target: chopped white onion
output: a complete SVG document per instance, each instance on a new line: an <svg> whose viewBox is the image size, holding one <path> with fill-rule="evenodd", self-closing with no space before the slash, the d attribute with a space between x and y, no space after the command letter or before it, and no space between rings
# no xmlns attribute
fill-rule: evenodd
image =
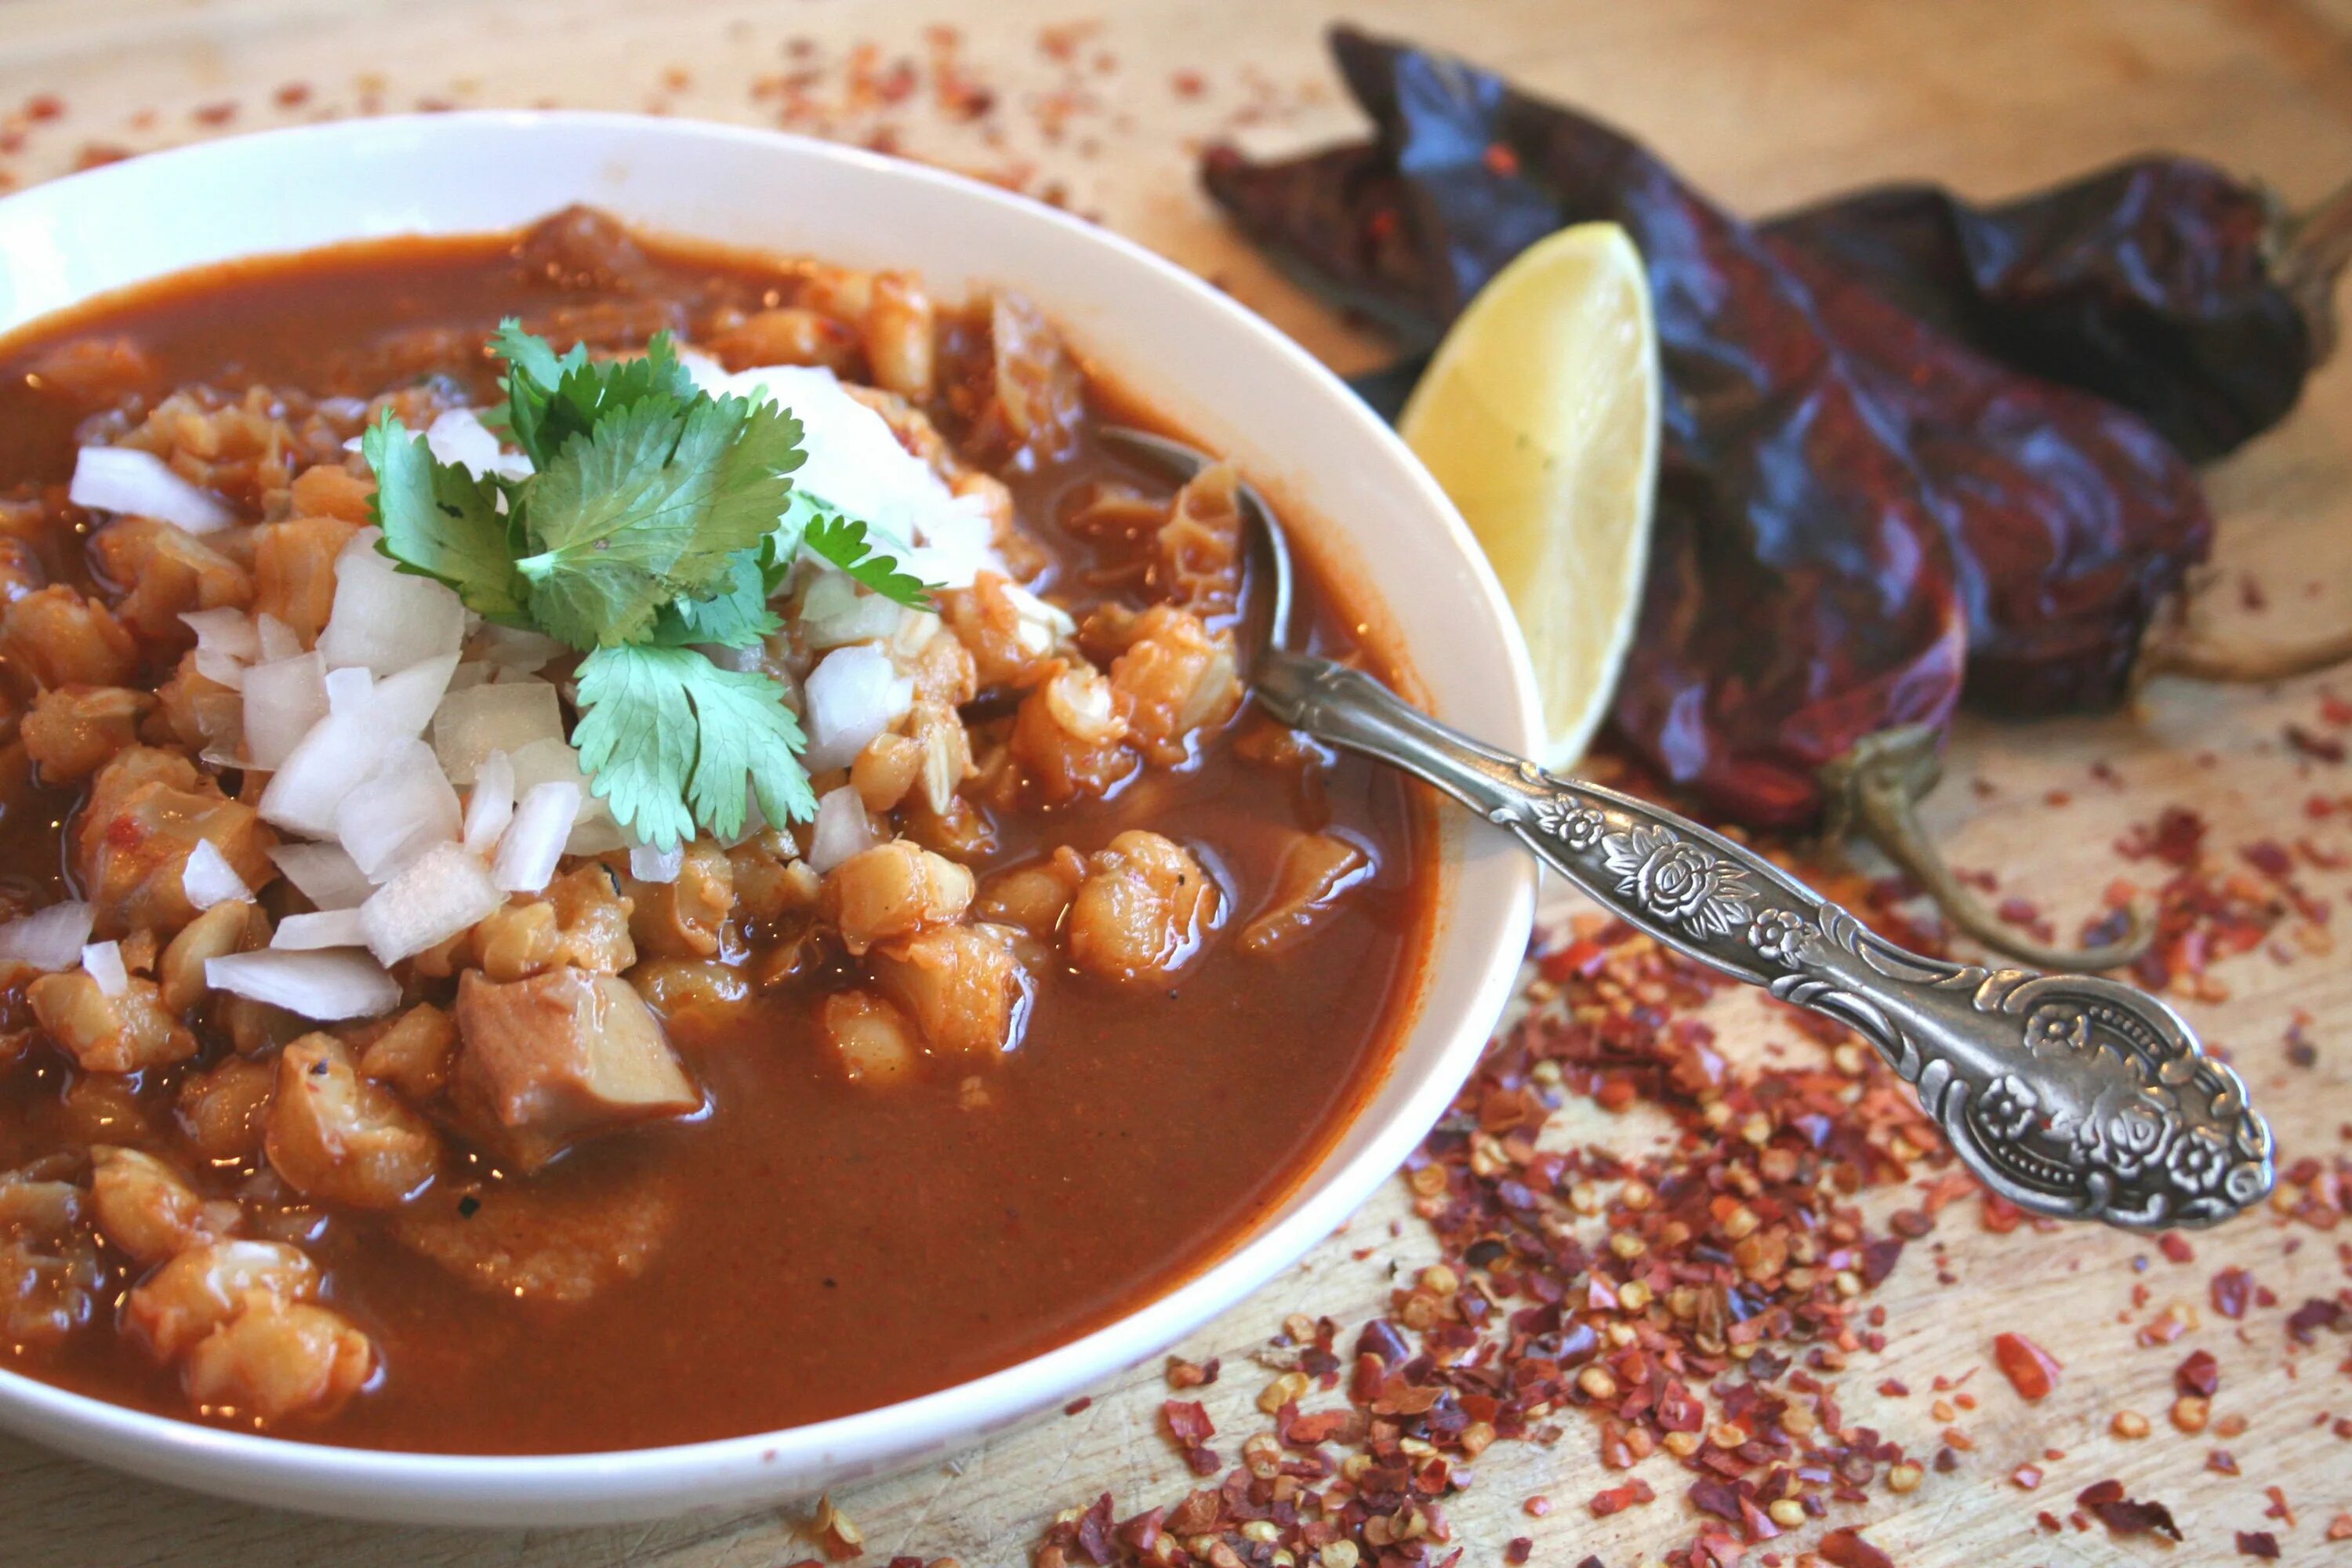
<svg viewBox="0 0 2352 1568"><path fill-rule="evenodd" d="M563 741L544 739L531 742L511 754L518 800L524 798L536 784L550 782L566 782L577 784L583 792L564 852L575 855L599 854L625 847L625 841L604 800L590 793L588 777L581 767L577 751Z"/></svg>
<svg viewBox="0 0 2352 1568"><path fill-rule="evenodd" d="M866 589L847 574L826 567L814 571L800 602L796 624L804 644L811 648L821 650L860 642L888 640L895 637L908 613L891 600Z"/></svg>
<svg viewBox="0 0 2352 1568"><path fill-rule="evenodd" d="M242 662L218 651L199 647L191 656L193 666L198 674L233 690L242 690L247 668Z"/></svg>
<svg viewBox="0 0 2352 1568"><path fill-rule="evenodd" d="M515 480L530 477L535 470L527 455L502 453L498 437L469 409L455 409L439 414L425 433L428 448L438 462L464 467L478 479L494 474Z"/></svg>
<svg viewBox="0 0 2352 1568"><path fill-rule="evenodd" d="M819 875L882 841L856 789L845 784L826 794L820 799L812 834L808 863Z"/></svg>
<svg viewBox="0 0 2352 1568"><path fill-rule="evenodd" d="M377 680L373 689L374 704L380 721L395 736L410 738L423 735L440 702L457 665L457 656L453 653L430 658Z"/></svg>
<svg viewBox="0 0 2352 1568"><path fill-rule="evenodd" d="M482 660L532 674L566 650L566 644L533 630L488 624L478 633L475 640Z"/></svg>
<svg viewBox="0 0 2352 1568"><path fill-rule="evenodd" d="M318 839L333 837L337 810L347 795L373 772L392 742L401 737L378 721L372 702L362 701L341 706L313 724L270 779L258 804L259 816L275 826Z"/></svg>
<svg viewBox="0 0 2352 1568"><path fill-rule="evenodd" d="M94 918L91 905L80 900L66 900L0 924L0 962L17 962L50 973L74 968L91 932Z"/></svg>
<svg viewBox="0 0 2352 1568"><path fill-rule="evenodd" d="M481 762L495 751L513 755L536 740L565 738L558 691L552 684L527 678L446 692L440 702L432 723L433 746L451 782L461 784L473 783Z"/></svg>
<svg viewBox="0 0 2352 1568"><path fill-rule="evenodd" d="M470 852L486 857L491 854L512 818L516 802L514 768L507 752L493 752L481 761L468 795L463 824L463 843Z"/></svg>
<svg viewBox="0 0 2352 1568"><path fill-rule="evenodd" d="M381 677L460 651L465 638L466 608L454 592L436 580L401 572L375 549L376 530L362 530L336 559L336 591L330 617L317 645L331 668L365 667Z"/></svg>
<svg viewBox="0 0 2352 1568"><path fill-rule="evenodd" d="M381 965L362 952L338 951L294 952L270 949L211 958L205 964L208 985L287 1009L307 1018L324 1022L380 1016L398 1005L402 994L399 984Z"/></svg>
<svg viewBox="0 0 2352 1568"><path fill-rule="evenodd" d="M196 636L198 648L212 651L242 662L252 662L260 657L259 635L253 620L242 609L216 608L182 613L180 618Z"/></svg>
<svg viewBox="0 0 2352 1568"><path fill-rule="evenodd" d="M254 892L210 841L199 837L185 862L182 878L183 889L194 908L200 911L223 902L250 900Z"/></svg>
<svg viewBox="0 0 2352 1568"><path fill-rule="evenodd" d="M129 974L117 942L110 941L84 946L81 951L81 965L103 994L112 998L122 995L128 989Z"/></svg>
<svg viewBox="0 0 2352 1568"><path fill-rule="evenodd" d="M244 672L243 721L246 756L255 768L273 771L282 766L311 728L329 714L325 661L314 652L254 665Z"/></svg>
<svg viewBox="0 0 2352 1568"><path fill-rule="evenodd" d="M373 885L344 849L335 844L284 843L271 847L269 857L294 887L320 910L356 908L373 893Z"/></svg>
<svg viewBox="0 0 2352 1568"><path fill-rule="evenodd" d="M329 670L322 681L328 694L330 711L359 711L372 698L375 683L373 675L362 666Z"/></svg>
<svg viewBox="0 0 2352 1568"><path fill-rule="evenodd" d="M825 657L810 674L804 685L805 717L808 742L803 762L813 774L849 764L875 737L908 710L914 694L912 679L899 676L887 654L873 645L860 644L836 649Z"/></svg>
<svg viewBox="0 0 2352 1568"><path fill-rule="evenodd" d="M674 884L682 871L685 845L679 845L666 852L640 843L631 847L629 857L630 876L637 881L658 884Z"/></svg>
<svg viewBox="0 0 2352 1568"><path fill-rule="evenodd" d="M533 784L522 797L499 844L491 875L497 888L505 892L539 892L548 885L564 851L582 802L582 786L570 781L557 780Z"/></svg>
<svg viewBox="0 0 2352 1568"><path fill-rule="evenodd" d="M259 661L271 662L296 658L304 652L299 635L288 625L274 616L264 613L256 617L257 658Z"/></svg>
<svg viewBox="0 0 2352 1568"><path fill-rule="evenodd" d="M457 840L462 829L462 808L431 747L416 738L404 738L391 744L375 772L346 795L336 808L336 838L373 882L384 883L435 846Z"/></svg>
<svg viewBox="0 0 2352 1568"><path fill-rule="evenodd" d="M449 940L497 910L505 900L481 859L453 842L435 846L379 889L361 907L368 948L380 962L387 965Z"/></svg>
<svg viewBox="0 0 2352 1568"><path fill-rule="evenodd" d="M210 532L231 524L235 516L226 505L181 477L156 456L132 447L85 447L79 450L68 500L82 508L163 521L194 535Z"/></svg>
<svg viewBox="0 0 2352 1568"><path fill-rule="evenodd" d="M280 951L304 951L337 948L358 948L366 945L365 920L357 907L289 915L278 922L269 946Z"/></svg>

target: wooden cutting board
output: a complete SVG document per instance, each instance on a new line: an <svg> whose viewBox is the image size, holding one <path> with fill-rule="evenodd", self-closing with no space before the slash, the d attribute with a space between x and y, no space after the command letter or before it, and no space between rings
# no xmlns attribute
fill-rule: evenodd
<svg viewBox="0 0 2352 1568"><path fill-rule="evenodd" d="M1193 188L1190 160L1202 138L1234 134L1256 152L1298 147L1351 129L1320 47L1324 0L996 1L992 4L557 0L0 0L0 117L40 93L63 100L56 119L0 119L0 181L50 177L83 155L372 109L544 103L663 111L873 137L1060 198L1215 279L1345 370L1372 363L1378 348L1281 281L1223 228ZM1945 4L1713 0L1364 0L1352 19L1454 47L1620 121L1736 205L1759 211L1873 178L1930 174L1981 195L2011 191L2145 147L2179 147L2264 176L2300 201L2352 174L2352 0L1946 0ZM2344 1284L2338 1237L2266 1215L2194 1242L2194 1263L2171 1262L2143 1239L2078 1230L1987 1234L1962 1205L1936 1236L1949 1287L1918 1247L1881 1290L1890 1344L1844 1377L1843 1408L1918 1452L1937 1446L1928 1384L1985 1363L1993 1332L2026 1325L2066 1366L2056 1394L2028 1408L1988 1373L1958 1423L1975 1446L1958 1470L1851 1517L1906 1564L2226 1563L2237 1530L2274 1531L2290 1563L2352 1562L2352 1545L2325 1542L2329 1520L2352 1506L2352 1445L2327 1428L2352 1407L2341 1340L2291 1356L2279 1309L2230 1325L2204 1307L2211 1271L2242 1264L2291 1305ZM2352 793L2352 771L2298 755L2281 740L2288 722L2315 723L2326 680L2264 691L2158 684L2136 714L2021 728L1965 724L1928 817L1960 865L1990 868L2070 928L2123 868L2112 841L2168 804L2193 805L2224 845L2305 832L2345 848L2352 829L2300 821L2305 797ZM810 1556L805 1508L611 1530L493 1533L352 1526L192 1497L0 1440L0 1563L26 1568L665 1564L669 1568L754 1568ZM1052 1510L1114 1491L1124 1510L1179 1498L1190 1479L1154 1424L1165 1388L1154 1365L1097 1391L1090 1407L839 1499L882 1562L898 1552L1022 1564ZM2211 475L2222 530L2220 585L2200 606L2218 632L2273 638L2352 618L2352 366L2323 373L2293 422ZM2274 1120L2286 1160L2337 1153L2352 1132L2352 969L2342 954L2288 944L2218 968L2228 998L2182 1004L2210 1039L2227 1044ZM1448 1510L1469 1564L1497 1563L1511 1537L1532 1536L1537 1563L1639 1563L1689 1538L1680 1473L1653 1465L1660 1501L1595 1522L1582 1502L1614 1481L1580 1426L1555 1448L1498 1445ZM1434 1251L1391 1189L1301 1267L1182 1347L1230 1368L1209 1405L1230 1440L1254 1429L1252 1351L1297 1310L1355 1324L1382 1306L1391 1278ZM2109 1475L2173 1507L2189 1536L2179 1549L2035 1531L2033 1513ZM2218 1412L2251 1423L2226 1444L2168 1428L2171 1368L2200 1345L2222 1363ZM995 107L973 120L974 92L933 93L934 27L960 28L953 58ZM2140 1349L2134 1330L2177 1300L2196 1305L2203 1323L2169 1348ZM1565 1115L1554 1136L1634 1143L1637 1135L1589 1107ZM2147 1414L2158 1436L2127 1443L2107 1434L2119 1409ZM2291 1066L2283 1037L2300 1008L2318 1061ZM1774 1028L1734 1028L1734 1051L1759 1049ZM2009 1478L2029 1460L2047 1473L2031 1497ZM2217 1446L2235 1453L2240 1478L2207 1470ZM899 58L917 63L916 90L896 99ZM2264 1517L2277 1485L2298 1522ZM1924 1392L1895 1399L1874 1392L1888 1377ZM2305 879L2340 900L2344 878Z"/></svg>

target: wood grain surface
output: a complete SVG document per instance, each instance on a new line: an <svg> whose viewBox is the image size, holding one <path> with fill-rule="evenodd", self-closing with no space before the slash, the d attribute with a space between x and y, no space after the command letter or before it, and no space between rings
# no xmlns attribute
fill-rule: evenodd
<svg viewBox="0 0 2352 1568"><path fill-rule="evenodd" d="M862 139L886 131L911 152L1045 190L1213 278L1344 370L1371 363L1379 348L1276 278L1219 225L1191 181L1192 152L1211 135L1280 151L1351 129L1322 57L1323 0L971 0L769 1L0 0L0 184L62 174L90 148L134 150L310 117L435 104L601 106L778 124L787 99L770 78L811 70L797 123ZM2352 172L2352 5L2344 0L1950 0L1932 5L1832 0L1356 0L1350 18L1454 47L1626 123L1737 206L1759 211L1874 177L1935 175L1975 194L2002 193L2146 147L2179 147L2265 176L2291 199L2310 200ZM2029 1408L1988 1372L1958 1422L1974 1446L1958 1469L1851 1516L1904 1564L2225 1563L2237 1530L2273 1530L2291 1563L2352 1563L2352 1544L2326 1542L2328 1521L2352 1506L2352 1445L2327 1428L2352 1407L2340 1340L2293 1354L2279 1308L2231 1325L2204 1306L2210 1273L2235 1262L2292 1304L2340 1289L2347 1268L2337 1236L2265 1215L2194 1242L2194 1262L2173 1263L2144 1239L2078 1229L1986 1233L1965 1205L1934 1239L1913 1252L1881 1290L1890 1343L1843 1379L1844 1409L1918 1451L1937 1444L1927 1384L1986 1363L1994 1332L2025 1326L2065 1363L2058 1392ZM1991 869L2071 929L2117 874L2116 836L2172 803L2204 812L2221 846L2302 832L2305 799L2352 794L2352 771L2298 754L2282 740L2289 722L2316 723L2324 678L2266 691L2158 683L2133 714L2021 728L1964 723L1928 818L1960 865ZM805 1508L590 1531L406 1531L330 1522L184 1495L0 1439L0 1563L9 1568L425 1568L435 1566L763 1568L812 1555ZM1190 1478L1154 1424L1165 1386L1152 1365L1095 1392L1094 1401L937 1466L843 1494L877 1561L954 1554L969 1566L1022 1563L1052 1510L1113 1490L1124 1510L1180 1497ZM2199 608L2217 635L2277 637L2352 618L2352 363L2321 374L2294 421L2210 475L2223 530L2216 585ZM2222 998L2181 1003L2210 1039L2227 1044L2275 1121L2286 1160L2336 1152L2352 1134L2352 966L2316 935L2218 966ZM1538 1564L1643 1563L1690 1535L1678 1472L1653 1464L1660 1501L1595 1522L1582 1500L1613 1481L1580 1426L1555 1447L1499 1444L1448 1510L1469 1564L1499 1563L1509 1538L1531 1535ZM1383 1305L1392 1272L1434 1254L1394 1186L1289 1275L1183 1347L1227 1363L1210 1406L1228 1443L1254 1429L1252 1353L1291 1311L1357 1322ZM903 103L854 101L839 86L855 47L927 59L933 26L959 27L963 63L997 98L987 117L960 123L920 91ZM2172 1506L2189 1537L2180 1548L2034 1529L2033 1513L2109 1475ZM2221 1358L2219 1414L2250 1423L2225 1444L2168 1429L2171 1368L2199 1345ZM1654 1130L1584 1108L1549 1136L1638 1147ZM2202 1324L2169 1348L2140 1348L2134 1330L2177 1300L2196 1304ZM1726 1020L1735 1056L1788 1041L1757 1013ZM2284 1035L2298 1008L2319 1051L2314 1067L2291 1066ZM2120 1409L2148 1415L2158 1435L2134 1443L2108 1435ZM64 112L26 125L17 106L46 92ZM2047 1473L2032 1497L2009 1478L2030 1460ZM2238 1479L2207 1470L2215 1446L2235 1453ZM2275 1484L2297 1521L2263 1517ZM1888 1377L1922 1392L1895 1399L1874 1392ZM2305 880L2340 902L2344 876ZM1559 1505L1540 1520L1522 1508L1536 1494Z"/></svg>

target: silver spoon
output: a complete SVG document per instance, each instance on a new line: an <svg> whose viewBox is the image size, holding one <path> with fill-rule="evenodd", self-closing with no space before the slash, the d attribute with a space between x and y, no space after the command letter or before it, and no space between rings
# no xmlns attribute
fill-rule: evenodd
<svg viewBox="0 0 2352 1568"><path fill-rule="evenodd" d="M2206 1056L2187 1024L2163 1001L2110 979L1956 963L1904 951L1750 850L1679 816L1613 791L1560 778L1430 719L1365 673L1287 647L1293 575L1286 542L1270 507L1245 483L1238 494L1254 523L1252 547L1264 626L1251 668L1252 691L1274 718L1318 739L1396 766L1441 789L1509 832L1607 910L1680 952L1854 1028L1916 1091L1964 1163L1991 1190L2033 1214L2142 1228L2216 1224L2263 1200L2274 1183L2273 1136L2232 1068ZM1101 432L1111 446L1151 466L1188 479L1213 460L1198 450L1140 430L1111 426Z"/></svg>

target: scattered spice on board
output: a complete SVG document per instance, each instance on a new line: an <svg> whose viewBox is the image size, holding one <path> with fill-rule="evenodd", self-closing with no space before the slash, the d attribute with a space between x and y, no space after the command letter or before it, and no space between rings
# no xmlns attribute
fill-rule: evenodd
<svg viewBox="0 0 2352 1568"><path fill-rule="evenodd" d="M1589 916L1537 952L1527 1003L1406 1171L1415 1209L1441 1241L1440 1261L1398 1282L1387 1314L1348 1333L1330 1320L1293 1319L1266 1360L1279 1370L1259 1397L1271 1428L1244 1438L1239 1466L1178 1501L1122 1517L1108 1498L1060 1515L1037 1548L1037 1565L1259 1563L1286 1550L1298 1562L1437 1565L1453 1560L1444 1499L1469 1482L1475 1458L1496 1440L1563 1442L1579 1413L1606 1468L1622 1470L1663 1452L1685 1469L1695 1532L1669 1563L1710 1568L1829 1512L1920 1486L1927 1468L1881 1434L1844 1416L1831 1380L1885 1342L1867 1296L1973 1182L1948 1170L1935 1131L1879 1059L1838 1027L1791 1010L1780 1015L1812 1045L1753 1071L1731 1066L1696 1010L1728 983L1618 922ZM1599 1148L1540 1149L1536 1135L1555 1110L1575 1099L1664 1112L1676 1127L1671 1148L1635 1159ZM1916 1180L1926 1195L1889 1234L1874 1234L1852 1201L1862 1190ZM1162 1423L1191 1465L1213 1431L1199 1404L1167 1401ZM1649 1480L1630 1477L1588 1499L1588 1512L1602 1519L1657 1500ZM1851 879L1836 894L1892 926L1903 888ZM1849 1530L1816 1547L1831 1563L1885 1563L1885 1556Z"/></svg>

